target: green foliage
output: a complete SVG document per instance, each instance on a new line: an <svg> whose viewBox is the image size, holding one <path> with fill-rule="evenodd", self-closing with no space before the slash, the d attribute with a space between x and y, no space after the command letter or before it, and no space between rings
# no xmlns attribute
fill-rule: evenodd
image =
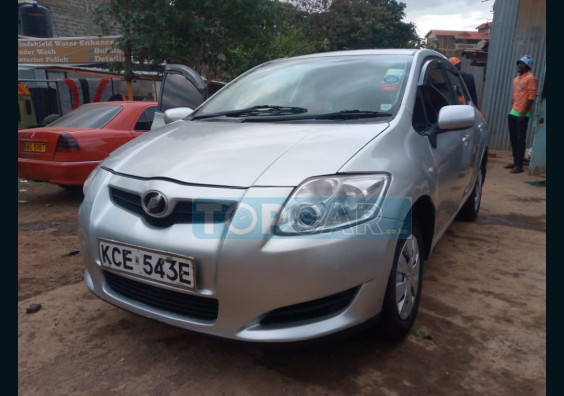
<svg viewBox="0 0 564 396"><path fill-rule="evenodd" d="M265 19L258 32L252 35L243 29L245 33L242 39L233 41L225 52L226 60L215 69L221 73L224 80L228 80L261 63L274 59L305 54L315 52L315 48L307 39L304 33L305 29L304 21L300 19L294 7L289 4L276 1L269 1L270 11L270 19ZM220 68L228 64L229 68Z"/></svg>
<svg viewBox="0 0 564 396"><path fill-rule="evenodd" d="M181 63L190 66L204 76L227 81L248 69L270 59L331 50L366 48L414 47L418 41L413 24L403 22L405 5L393 0L297 0L291 3L274 0L108 0L96 9L95 20L105 34L122 34L119 45L126 55L127 63L118 67L132 78L133 61L137 68L147 65L153 66L168 63Z"/></svg>
<svg viewBox="0 0 564 396"><path fill-rule="evenodd" d="M325 12L311 13L307 14L316 42L317 49L321 51L330 50L340 50L378 48L413 48L419 45L420 41L416 33L415 26L411 23L403 22L405 5L394 0L334 0L322 8ZM322 0L302 0L306 2L313 1L317 3Z"/></svg>

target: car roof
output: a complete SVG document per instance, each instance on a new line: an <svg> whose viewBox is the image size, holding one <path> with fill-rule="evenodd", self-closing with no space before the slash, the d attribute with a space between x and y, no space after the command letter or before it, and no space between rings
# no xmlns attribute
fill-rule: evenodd
<svg viewBox="0 0 564 396"><path fill-rule="evenodd" d="M317 53L276 59L263 63L262 66L273 63L284 62L291 62L295 60L300 60L321 58L338 57L363 56L378 55L387 55L410 56L419 59L432 55L441 57L447 59L444 55L436 51L428 49L416 49L418 48L404 49L373 49L351 50L347 50Z"/></svg>
<svg viewBox="0 0 564 396"><path fill-rule="evenodd" d="M414 55L420 52L424 52L435 53L435 51L424 49L417 49L413 48L411 49L374 49L352 50L347 50L327 52L318 53L298 56L290 58L282 58L285 59L302 59L322 57L346 56L357 55Z"/></svg>
<svg viewBox="0 0 564 396"><path fill-rule="evenodd" d="M91 102L84 105L119 105L131 106L154 105L154 106L158 105L158 101L105 101L101 102Z"/></svg>

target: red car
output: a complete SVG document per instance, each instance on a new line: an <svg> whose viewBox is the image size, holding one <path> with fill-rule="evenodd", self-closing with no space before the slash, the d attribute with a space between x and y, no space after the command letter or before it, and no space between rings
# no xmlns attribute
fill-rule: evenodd
<svg viewBox="0 0 564 396"><path fill-rule="evenodd" d="M113 101L86 104L52 122L46 127L23 129L18 131L18 178L57 184L63 187L72 186L81 186L92 170L113 151L125 143L150 130L158 102L150 101Z"/></svg>

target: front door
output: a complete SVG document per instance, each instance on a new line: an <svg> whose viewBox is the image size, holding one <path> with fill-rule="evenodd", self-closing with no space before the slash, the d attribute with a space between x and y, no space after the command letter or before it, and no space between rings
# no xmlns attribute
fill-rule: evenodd
<svg viewBox="0 0 564 396"><path fill-rule="evenodd" d="M474 137L472 128L467 130L447 131L441 131L428 141L430 153L434 161L434 170L437 183L436 194L434 198L437 214L437 222L435 226L435 235L440 235L450 223L459 209L464 197L468 194L468 188L472 174L472 147L474 143ZM443 60L435 59L427 62L423 67L419 85L417 102L415 112L423 113L417 117L420 121L413 126L419 125L418 132L424 135L426 131L437 128L438 116L441 108L448 105L459 105L459 98L448 78Z"/></svg>
<svg viewBox="0 0 564 396"><path fill-rule="evenodd" d="M192 69L184 65L170 64L165 67L163 78L158 98L158 108L152 124L151 130L164 125L164 112L169 109L181 107L186 107L194 109L204 102L207 97L207 85L201 76Z"/></svg>

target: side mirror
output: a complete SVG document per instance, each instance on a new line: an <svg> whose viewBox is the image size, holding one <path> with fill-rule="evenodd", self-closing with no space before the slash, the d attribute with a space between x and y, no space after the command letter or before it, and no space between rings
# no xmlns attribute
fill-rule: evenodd
<svg viewBox="0 0 564 396"><path fill-rule="evenodd" d="M438 117L438 122L429 130L423 134L428 137L432 147L437 148L437 135L444 132L462 130L470 128L474 126L476 122L476 111L474 107L470 105L449 105L441 108Z"/></svg>
<svg viewBox="0 0 564 396"><path fill-rule="evenodd" d="M173 122L184 118L191 114L193 111L193 109L186 107L179 107L177 108L173 108L165 111L164 114L164 120L165 124L168 124Z"/></svg>
<svg viewBox="0 0 564 396"><path fill-rule="evenodd" d="M441 131L447 131L467 129L475 125L476 121L476 113L474 107L470 105L451 105L449 106L445 106L440 110L438 118L438 125Z"/></svg>

